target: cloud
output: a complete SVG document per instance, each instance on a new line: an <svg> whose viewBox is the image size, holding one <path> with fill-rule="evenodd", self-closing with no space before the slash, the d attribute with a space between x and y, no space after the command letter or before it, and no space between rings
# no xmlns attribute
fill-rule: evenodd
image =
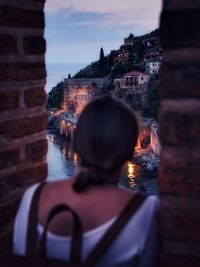
<svg viewBox="0 0 200 267"><path fill-rule="evenodd" d="M127 21L119 20L114 13L106 13L90 12L82 10L83 11L78 11L71 7L66 8L61 8L55 12L48 15L46 15L46 25L47 25L45 34L48 41L53 41L55 40L71 42L78 41L84 42L93 41L119 41L119 32L124 32L125 35L129 33L131 29L136 34L148 32L149 28L144 26L141 26L132 20Z"/></svg>
<svg viewBox="0 0 200 267"><path fill-rule="evenodd" d="M124 22L132 21L142 26L153 26L154 28L158 27L160 9L161 9L162 0L125 0L121 1L111 0L72 0L46 0L46 13L47 17L49 16L59 14L62 18L64 17L70 19L70 23L73 23L77 25L81 24L88 25L88 24L101 22L105 26L114 23L119 25Z"/></svg>
<svg viewBox="0 0 200 267"><path fill-rule="evenodd" d="M155 9L158 13L160 9L162 4L162 0L124 0L122 1L110 0L60 0L46 0L46 12L51 13L49 12L54 12L60 8L72 7L77 10L81 11L81 10L93 12L98 12L103 13L112 12L120 14L120 13L125 11L128 10L133 12L131 13L137 13L135 14L146 12L151 14Z"/></svg>
<svg viewBox="0 0 200 267"><path fill-rule="evenodd" d="M76 26L92 25L102 23L111 20L114 15L113 13L107 13L91 12L82 10L80 11L75 10L72 6L64 8L59 8L57 11L52 13L46 14L46 21L49 26L54 27L59 26L57 25L68 26L78 25Z"/></svg>
<svg viewBox="0 0 200 267"><path fill-rule="evenodd" d="M161 5L161 0L124 0L122 1L110 0L46 0L45 12L46 20L45 35L47 42L47 58L59 62L58 59L63 62L89 62L92 57L94 61L102 45L107 52L112 49L117 49L123 43L123 39L131 32L138 36L149 32L155 29L158 25L159 12Z"/></svg>

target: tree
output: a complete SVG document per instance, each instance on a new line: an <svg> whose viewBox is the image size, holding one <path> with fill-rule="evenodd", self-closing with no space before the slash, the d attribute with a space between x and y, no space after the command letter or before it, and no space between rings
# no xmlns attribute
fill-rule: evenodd
<svg viewBox="0 0 200 267"><path fill-rule="evenodd" d="M103 47L101 47L100 51L99 66L100 70L103 70L105 66L105 59Z"/></svg>
<svg viewBox="0 0 200 267"><path fill-rule="evenodd" d="M68 79L71 79L71 74L68 74Z"/></svg>
<svg viewBox="0 0 200 267"><path fill-rule="evenodd" d="M62 108L62 104L64 99L64 84L65 83L61 82L59 83L54 87L52 89L48 94L47 101L47 108L56 108L60 109Z"/></svg>
<svg viewBox="0 0 200 267"><path fill-rule="evenodd" d="M114 53L116 52L112 51L111 50L108 60L108 62L109 69L110 71L113 66L114 64Z"/></svg>
<svg viewBox="0 0 200 267"><path fill-rule="evenodd" d="M111 72L111 77L114 78L115 78L122 75L122 74L126 73L127 69L125 65L120 63L117 63L113 68Z"/></svg>
<svg viewBox="0 0 200 267"><path fill-rule="evenodd" d="M137 53L139 61L142 61L144 56L144 45L142 41L139 41L137 45Z"/></svg>

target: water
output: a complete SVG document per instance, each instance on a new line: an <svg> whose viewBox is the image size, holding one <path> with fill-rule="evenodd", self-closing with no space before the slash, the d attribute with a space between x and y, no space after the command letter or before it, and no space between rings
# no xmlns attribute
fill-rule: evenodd
<svg viewBox="0 0 200 267"><path fill-rule="evenodd" d="M47 180L51 181L56 180L64 179L65 178L69 178L75 175L79 170L79 161L77 155L73 151L71 142L66 140L66 138L62 137L58 132L50 130L52 131L48 131L47 137L48 141L48 152L47 156L48 166L48 176ZM119 181L119 186L131 189L137 188L138 185L136 179L139 173L140 169L137 165L129 161L124 167Z"/></svg>
<svg viewBox="0 0 200 267"><path fill-rule="evenodd" d="M81 69L82 69L88 65L88 63L46 63L47 75L47 77L45 89L47 93L55 86L60 82L64 80L64 78L67 78L70 73L72 77L74 75Z"/></svg>
<svg viewBox="0 0 200 267"><path fill-rule="evenodd" d="M79 168L79 163L77 155L73 151L71 143L66 141L66 139L61 137L56 131L49 131L47 136L48 140L48 152L47 156L48 166L48 177L47 179L52 181L72 177L78 172ZM132 162L128 162L123 168L121 176L119 180L119 186L131 189L140 189L147 192L151 194L157 193L157 187L155 179L149 179L144 175L142 174L142 170L140 166ZM57 83L61 81L68 76L69 72L72 76L87 65L87 63L72 63L74 64L67 63L55 64L51 63L47 65L47 76L46 91L49 92Z"/></svg>
<svg viewBox="0 0 200 267"><path fill-rule="evenodd" d="M48 152L47 156L48 168L48 175L47 179L51 181L56 180L67 178L71 177L77 173L79 169L79 164L78 159L76 155L73 151L71 142L67 141L64 137L60 136L56 131L48 131L47 137L48 141Z"/></svg>

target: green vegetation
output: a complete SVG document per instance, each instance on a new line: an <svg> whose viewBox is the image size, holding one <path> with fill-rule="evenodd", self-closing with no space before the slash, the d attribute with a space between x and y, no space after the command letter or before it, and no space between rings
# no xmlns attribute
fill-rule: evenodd
<svg viewBox="0 0 200 267"><path fill-rule="evenodd" d="M93 62L85 68L84 69L79 71L74 77L75 78L99 78L108 76L114 64L114 58L116 55L115 51L111 51L111 53L107 56L104 55L104 52L103 47L101 47L100 52L99 60L95 62Z"/></svg>
<svg viewBox="0 0 200 267"><path fill-rule="evenodd" d="M104 69L106 63L105 60L104 52L103 47L101 47L100 52L99 65L99 69L102 70Z"/></svg>
<svg viewBox="0 0 200 267"><path fill-rule="evenodd" d="M138 62L141 62L143 60L145 49L145 47L142 41L140 39L136 45L135 51L136 49L137 58Z"/></svg>
<svg viewBox="0 0 200 267"><path fill-rule="evenodd" d="M131 62L128 62L124 64L120 63L115 64L112 69L110 74L113 79L119 77L124 74L131 71L141 71L143 72L145 70L143 65L138 64L138 65L130 63Z"/></svg>
<svg viewBox="0 0 200 267"><path fill-rule="evenodd" d="M60 109L62 106L64 98L64 82L61 82L59 83L54 87L52 89L48 94L47 97L47 108L56 108Z"/></svg>
<svg viewBox="0 0 200 267"><path fill-rule="evenodd" d="M159 81L157 80L158 81L150 82L149 85L149 102L150 110L150 114L153 118L158 119L158 117L160 106L160 100L158 92L159 92Z"/></svg>
<svg viewBox="0 0 200 267"><path fill-rule="evenodd" d="M122 75L131 71L136 71L145 72L145 65L143 61L144 55L149 53L153 50L158 50L159 48L158 29L148 34L138 37L134 37L133 43L127 45L123 45L117 50L113 50L106 56L105 56L103 47L100 47L99 60L92 63L83 69L78 72L73 78L97 78L108 77L107 81L103 88L96 89L95 94L100 95L107 93L114 92L114 78L121 78ZM115 90L115 95L128 104L132 109L142 112L144 116L157 118L159 112L160 102L158 94L159 86L158 79L159 81L159 75L152 76L149 84L148 93L149 93L148 98L145 95L145 102L140 98L139 94L135 94L134 92L126 92L123 90ZM62 82L52 88L51 92L48 94L47 105L48 108L56 108L60 109L62 107L64 90L64 83ZM149 44L143 41L153 37L153 44ZM72 75L68 74L68 79L70 79Z"/></svg>
<svg viewBox="0 0 200 267"><path fill-rule="evenodd" d="M135 42L134 45L122 45L119 50L113 50L105 57L103 47L101 47L100 52L99 60L90 64L85 68L79 71L73 78L96 78L105 77L111 75L112 80L113 79L125 73L133 70L144 71L144 66L142 63L145 53L147 53L149 49L143 42L146 38L150 38L153 37L158 36L158 29L148 34L138 37L134 37ZM121 62L118 59L118 53L128 53L128 58Z"/></svg>

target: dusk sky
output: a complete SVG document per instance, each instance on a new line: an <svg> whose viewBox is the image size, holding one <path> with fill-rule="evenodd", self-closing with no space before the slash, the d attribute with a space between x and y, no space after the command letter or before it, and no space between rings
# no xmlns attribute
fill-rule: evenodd
<svg viewBox="0 0 200 267"><path fill-rule="evenodd" d="M47 46L46 61L54 63L87 63L98 60L100 48L103 47L105 54L109 53L111 49L118 49L123 42L123 39L131 33L137 36L147 33L157 28L159 24L159 17L161 8L162 0L125 0L121 1L117 0L46 0L45 12L46 16L46 24L45 37L47 41Z"/></svg>

